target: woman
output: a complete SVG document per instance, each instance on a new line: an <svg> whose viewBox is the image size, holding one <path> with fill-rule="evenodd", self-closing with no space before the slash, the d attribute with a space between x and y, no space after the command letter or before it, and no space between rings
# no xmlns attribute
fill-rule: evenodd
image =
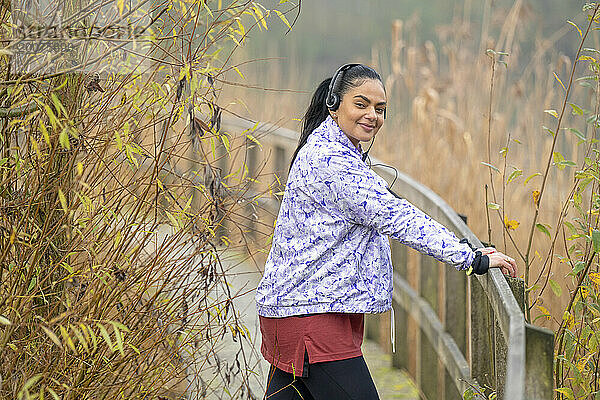
<svg viewBox="0 0 600 400"><path fill-rule="evenodd" d="M257 290L256 299L262 334L262 354L272 365L268 379L266 397L270 399L379 399L361 352L364 313L380 313L391 309L392 269L388 236L461 270L471 270L480 274L491 268L500 268L509 275L516 276L516 266L513 259L489 248L473 251L469 245L406 201L395 196L388 190L385 181L368 168L363 160L360 143L372 140L383 124L386 110L386 93L380 75L368 66L347 63L319 85L305 114L300 141L294 155L264 274Z"/></svg>

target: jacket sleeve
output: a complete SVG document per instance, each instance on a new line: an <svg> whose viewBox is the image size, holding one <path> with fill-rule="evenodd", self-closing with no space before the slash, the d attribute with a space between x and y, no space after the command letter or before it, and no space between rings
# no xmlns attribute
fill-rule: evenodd
<svg viewBox="0 0 600 400"><path fill-rule="evenodd" d="M462 242L450 231L404 199L397 198L388 191L385 182L358 159L339 156L331 156L321 170L328 173L320 173L322 178L315 182L315 189L320 192L318 201L332 211L344 216L349 222L369 226L411 247L424 254L431 256L460 270L469 269L476 255L467 244Z"/></svg>

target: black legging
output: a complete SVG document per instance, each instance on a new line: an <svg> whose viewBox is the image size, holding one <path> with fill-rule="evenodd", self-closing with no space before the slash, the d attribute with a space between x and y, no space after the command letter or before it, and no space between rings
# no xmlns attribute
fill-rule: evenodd
<svg viewBox="0 0 600 400"><path fill-rule="evenodd" d="M343 360L310 364L308 377L295 377L289 373L280 370L271 366L267 380L267 387L265 399L272 400L344 400L348 399L359 400L380 400L373 381L363 357L360 356Z"/></svg>

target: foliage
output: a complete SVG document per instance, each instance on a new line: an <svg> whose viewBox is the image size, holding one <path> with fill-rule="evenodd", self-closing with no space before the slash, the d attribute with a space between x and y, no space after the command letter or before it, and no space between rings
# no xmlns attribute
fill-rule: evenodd
<svg viewBox="0 0 600 400"><path fill-rule="evenodd" d="M151 398L162 396L204 397L207 393L236 398L254 398L248 382L252 375L246 356L249 331L239 322L226 276L225 248L230 252L243 236L243 222L236 212L252 177L241 162L236 170L219 170L220 161L236 154L241 142L220 127L222 108L216 103L228 70L240 71L228 60L253 29L267 29L265 19L272 11L286 24L285 14L249 1L185 1L131 4L119 0L100 7L100 2L61 2L63 28L101 33L96 42L88 37L62 37L70 50L54 54L51 62L29 59L19 61L15 49L25 40L14 35L20 24L32 29L48 20L31 21L36 15L2 7L0 14L3 43L0 70L0 252L0 399ZM235 359L224 363L216 353L226 335L240 345ZM94 26L100 14L115 27L136 35L116 39L104 36L107 26Z"/></svg>

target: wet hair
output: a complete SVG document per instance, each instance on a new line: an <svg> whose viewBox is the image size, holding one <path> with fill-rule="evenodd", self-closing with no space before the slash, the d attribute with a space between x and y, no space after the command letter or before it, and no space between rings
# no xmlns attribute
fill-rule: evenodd
<svg viewBox="0 0 600 400"><path fill-rule="evenodd" d="M320 83L313 95L309 106L303 118L303 122L302 129L298 145L292 156L290 170L300 149L305 145L310 135L329 115L329 111L326 105L326 100L328 96L328 91L332 78L328 78ZM381 77L375 70L365 65L357 64L342 72L337 79L338 81L333 89L340 99L351 89L359 86L368 80L377 80L383 84Z"/></svg>

